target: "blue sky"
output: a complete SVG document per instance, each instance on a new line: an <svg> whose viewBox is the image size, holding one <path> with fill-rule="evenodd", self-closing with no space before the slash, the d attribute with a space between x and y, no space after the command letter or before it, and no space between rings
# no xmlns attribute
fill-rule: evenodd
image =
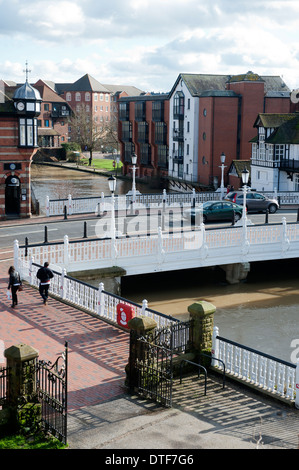
<svg viewBox="0 0 299 470"><path fill-rule="evenodd" d="M280 75L291 89L299 89L299 37L298 30L299 2L295 0L290 1L260 0L213 0L112 0L108 1L96 0L12 0L8 1L0 0L0 78L21 82L25 79L24 68L27 60L31 71L29 79L33 82L40 78L57 82L73 82L87 72L103 84L133 85L146 91L169 92L179 73L240 74L250 70L261 75Z"/></svg>

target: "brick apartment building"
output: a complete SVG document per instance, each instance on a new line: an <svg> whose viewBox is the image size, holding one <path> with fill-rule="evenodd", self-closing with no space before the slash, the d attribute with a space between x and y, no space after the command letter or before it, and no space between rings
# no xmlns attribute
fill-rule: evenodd
<svg viewBox="0 0 299 470"><path fill-rule="evenodd" d="M132 86L114 85L104 85L88 74L86 74L73 83L55 83L55 90L66 102L75 113L85 112L94 123L94 128L96 132L100 132L107 123L114 122L117 127L117 103L120 98L124 96L138 96L142 91L137 88ZM76 134L77 130L70 125L68 131L68 140L76 140Z"/></svg>
<svg viewBox="0 0 299 470"><path fill-rule="evenodd" d="M216 188L220 185L221 173L220 154L224 153L226 157L225 166L225 185L230 183L229 169L236 160L251 160L251 140L256 134L254 123L259 113L286 113L294 111L294 105L290 99L290 90L279 76L260 76L250 71L245 74L232 76L228 75L180 74L169 93L160 98L164 103L164 109L169 109L167 118L164 122L167 127L168 164L161 173L162 176L166 174L170 184L178 188L194 187L199 189ZM135 112L136 107L149 109L149 102L154 103L154 95L150 96L122 98L119 101L120 110L123 108L127 118L119 111L119 136L121 143L121 156L124 163L129 160L130 146L137 154L137 176L159 173L159 167L153 146L151 150L150 165L145 165L145 158L141 154L141 142L136 131L139 127L140 118ZM143 128L153 129L155 124L153 117L148 111L143 120ZM124 173L129 172L129 166L124 164Z"/></svg>
<svg viewBox="0 0 299 470"><path fill-rule="evenodd" d="M40 112L41 104L42 100L38 90L34 89L26 80L26 83L18 88L5 89L2 85L0 99L0 139L1 144L0 149L0 219L20 217L30 217L31 211L30 170L32 158L38 147L37 140L37 118Z"/></svg>
<svg viewBox="0 0 299 470"><path fill-rule="evenodd" d="M124 174L131 173L132 163L131 157L133 152L137 154L138 158L138 173L139 177L156 178L167 177L168 171L168 138L169 116L169 102L167 94L145 94L134 98L128 97L122 97L119 101L119 123L118 132L120 143L120 147L123 164L123 170Z"/></svg>

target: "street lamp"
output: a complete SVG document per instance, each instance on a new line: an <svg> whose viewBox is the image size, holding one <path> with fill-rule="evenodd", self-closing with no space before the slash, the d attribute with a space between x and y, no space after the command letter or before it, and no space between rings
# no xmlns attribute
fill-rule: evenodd
<svg viewBox="0 0 299 470"><path fill-rule="evenodd" d="M221 187L220 185L221 193L221 200L223 199L224 195L224 170L225 166L224 165L226 157L223 151L220 157L221 163Z"/></svg>
<svg viewBox="0 0 299 470"><path fill-rule="evenodd" d="M136 170L137 156L134 152L131 157L132 161L133 169L132 167L133 172L132 187L132 203L135 203L136 195L135 175Z"/></svg>
<svg viewBox="0 0 299 470"><path fill-rule="evenodd" d="M247 186L249 179L249 172L245 167L242 172L243 191L243 209L242 218L245 225L247 222L246 203Z"/></svg>
<svg viewBox="0 0 299 470"><path fill-rule="evenodd" d="M116 187L116 179L114 176L110 176L108 179L109 191L110 189L111 195L111 201L112 205L111 216L111 239L114 240L115 240L115 234L116 230L115 225L115 205L114 194Z"/></svg>

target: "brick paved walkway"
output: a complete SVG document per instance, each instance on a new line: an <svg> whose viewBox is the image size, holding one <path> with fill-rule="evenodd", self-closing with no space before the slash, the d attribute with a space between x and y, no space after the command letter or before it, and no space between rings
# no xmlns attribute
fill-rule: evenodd
<svg viewBox="0 0 299 470"><path fill-rule="evenodd" d="M13 260L5 260L6 255L0 252L0 340L4 341L5 348L21 343L27 344L38 350L40 359L54 361L63 352L65 341L68 341L69 351L69 360L68 407L69 411L75 410L85 406L97 404L124 393L125 368L129 353L129 335L124 332L72 307L50 298L48 306L44 306L41 298L37 290L25 285L24 291L19 293L19 305L14 309L10 308L11 302L7 300L6 294L8 279L7 271Z"/></svg>

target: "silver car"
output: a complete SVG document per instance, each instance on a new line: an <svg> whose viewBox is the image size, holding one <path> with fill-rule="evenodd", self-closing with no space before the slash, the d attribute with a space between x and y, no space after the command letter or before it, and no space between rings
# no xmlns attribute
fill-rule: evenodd
<svg viewBox="0 0 299 470"><path fill-rule="evenodd" d="M255 191L249 191L246 195L246 206L248 212L263 212L268 209L269 213L274 213L278 210L279 206L278 201L274 199L270 199L262 194L254 192ZM229 201L237 203L235 204L243 205L243 191L230 191L223 199Z"/></svg>

